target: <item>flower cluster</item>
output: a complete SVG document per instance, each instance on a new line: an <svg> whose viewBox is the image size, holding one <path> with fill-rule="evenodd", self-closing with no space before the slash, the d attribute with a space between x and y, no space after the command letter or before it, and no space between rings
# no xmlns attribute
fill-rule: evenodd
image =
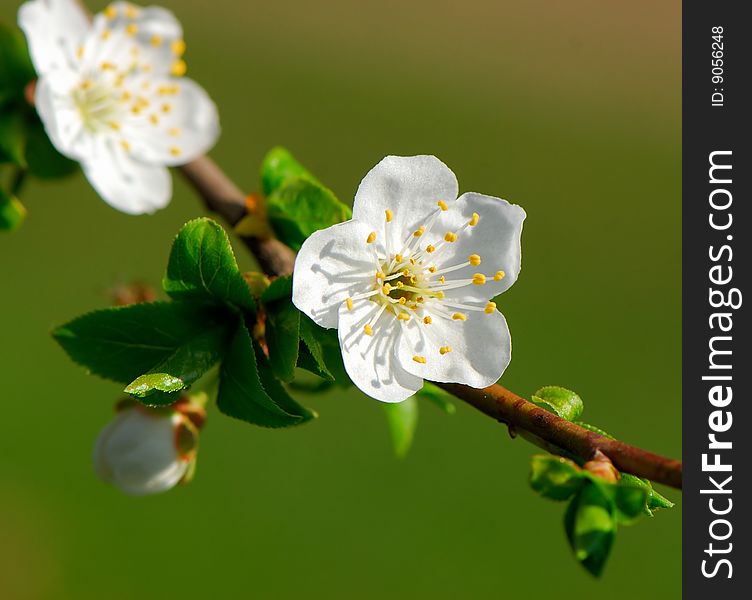
<svg viewBox="0 0 752 600"><path fill-rule="evenodd" d="M322 327L337 328L345 366L352 381L365 393L384 402L401 402L421 388L424 379L484 387L498 380L511 359L511 342L506 322L491 299L507 289L515 282L521 266L520 236L525 213L521 208L500 199L470 192L458 197L458 180L450 169L434 156L396 157L386 157L364 177L355 197L351 220L314 233L302 246L296 261L293 285L293 303Z"/></svg>
<svg viewBox="0 0 752 600"><path fill-rule="evenodd" d="M216 106L200 86L185 77L186 65L182 58L185 47L181 26L172 13L160 7L140 8L125 2L114 2L91 21L76 0L30 0L19 9L19 23L26 35L32 60L38 75L34 101L47 133L57 150L80 163L89 181L106 202L124 212L132 214L150 213L165 206L171 198L172 182L167 167L186 163L206 152L215 142L220 131Z"/></svg>

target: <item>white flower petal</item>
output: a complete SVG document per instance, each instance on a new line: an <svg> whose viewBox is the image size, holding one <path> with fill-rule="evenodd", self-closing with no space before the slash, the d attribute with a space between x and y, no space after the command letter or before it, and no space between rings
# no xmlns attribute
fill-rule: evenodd
<svg viewBox="0 0 752 600"><path fill-rule="evenodd" d="M143 495L161 492L173 487L181 480L187 469L188 462L180 458L176 447L175 432L177 417L158 414L149 414L138 408L129 408L118 413L114 420L103 429L96 442L94 452L94 464L96 472L103 480L116 486L126 493L133 495Z"/></svg>
<svg viewBox="0 0 752 600"><path fill-rule="evenodd" d="M431 325L421 325L413 318L405 327L404 338L395 350L398 361L411 373L427 380L439 382L453 382L480 388L491 385L499 379L511 360L511 338L504 316L496 310L490 314L472 311L466 313L467 321L456 321L433 316ZM425 364L414 361L415 356L425 358ZM452 349L444 354L439 353L441 347Z"/></svg>
<svg viewBox="0 0 752 600"><path fill-rule="evenodd" d="M110 5L106 11L96 15L93 24L92 47L87 46L85 59L100 62L107 60L121 67L125 67L124 60L129 64L134 62L142 67L146 67L149 74L160 77L168 75L176 61L180 60L183 48L177 48L176 45L183 46L182 39L183 33L181 24L170 10L154 6L143 8L135 6L127 2L115 2Z"/></svg>
<svg viewBox="0 0 752 600"><path fill-rule="evenodd" d="M81 160L94 154L91 137L84 129L80 113L71 100L70 91L79 81L79 74L67 69L59 69L49 73L38 80L35 90L35 106L38 114L52 143L60 153L74 160Z"/></svg>
<svg viewBox="0 0 752 600"><path fill-rule="evenodd" d="M456 199L458 192L458 184L454 173L435 156L423 155L410 157L388 156L371 169L361 182L355 197L353 209L353 218L369 224L381 235L385 222L385 210L391 210L394 218L385 229L389 232L391 246L394 252L398 252L406 238L421 225L425 225L427 218L437 210L437 201L442 200L449 203Z"/></svg>
<svg viewBox="0 0 752 600"><path fill-rule="evenodd" d="M525 212L522 208L501 199L470 192L462 195L441 218L434 229L440 240L445 231L454 231L457 227L468 223L475 212L479 215L478 223L472 227L468 227L459 233L455 242L443 245L435 259L438 268L448 267L468 261L469 255L478 254L481 258L481 265L469 266L446 275L446 281L468 279L478 272L486 276L486 285L472 285L445 291L447 298L462 299L470 301L485 301L509 289L516 280L521 269L521 235ZM504 277L496 282L493 275L502 270Z"/></svg>
<svg viewBox="0 0 752 600"><path fill-rule="evenodd" d="M363 300L356 303L352 311L345 306L340 307L338 332L345 368L353 383L366 394L378 400L391 403L403 401L422 387L423 380L405 370L396 358L394 347L399 341L400 333L399 326L391 315L383 314L373 329L374 334L370 336L364 333L364 325L372 323L379 310L379 305L369 300Z"/></svg>
<svg viewBox="0 0 752 600"><path fill-rule="evenodd" d="M190 79L156 81L152 86L153 93L150 97L152 108L137 115L131 114L123 124L122 135L130 144L133 155L144 162L171 166L185 164L206 153L215 143L219 134L219 119L216 106L202 87ZM158 90L166 88L178 90L168 96L160 97Z"/></svg>
<svg viewBox="0 0 752 600"><path fill-rule="evenodd" d="M367 292L375 282L376 264L372 249L366 242L371 229L366 225L353 219L316 232L305 241L296 258L293 280L293 304L319 325L326 328L337 327L339 310L348 297Z"/></svg>
<svg viewBox="0 0 752 600"><path fill-rule="evenodd" d="M93 187L108 204L121 211L130 214L152 213L168 204L171 196L172 188L171 175L166 167L150 165L140 162L131 157L113 137L108 139L97 139L97 155L81 163L84 172Z"/></svg>
<svg viewBox="0 0 752 600"><path fill-rule="evenodd" d="M31 0L20 7L18 15L19 26L25 33L33 63L38 75L41 76L53 69L71 67L76 59L76 52L91 28L90 22L80 4L74 0Z"/></svg>

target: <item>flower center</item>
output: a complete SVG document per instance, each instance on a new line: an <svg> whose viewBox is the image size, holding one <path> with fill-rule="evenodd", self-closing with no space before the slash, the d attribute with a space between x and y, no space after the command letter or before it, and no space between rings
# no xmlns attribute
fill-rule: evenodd
<svg viewBox="0 0 752 600"><path fill-rule="evenodd" d="M430 326L437 318L461 323L467 320L467 312L480 311L490 315L494 313L497 305L489 301L479 305L447 298L445 292L467 286L483 286L490 280L500 281L506 274L501 270L489 275L474 273L472 277L460 279L447 279L447 274L469 267L478 267L481 263L480 254L470 254L466 261L453 265L443 265L442 254L461 237L464 232L478 224L480 216L476 213L456 231L446 232L440 241L433 244L423 244L422 240L430 233L440 214L450 208L446 202L439 200L437 204L438 208L417 230L409 233L398 252L391 248L389 230L394 214L391 210L385 210L384 237L384 246L376 244L378 234L372 231L364 242L373 250L374 268L372 288L366 292L346 299L347 310L352 310L354 301L366 300L380 305L377 313L363 327L363 334L373 336L383 315L391 315L403 329L411 323L417 324L419 335L425 348L435 347L438 354L443 357L453 349L444 341L434 339ZM426 356L414 352L413 360L421 364L428 362Z"/></svg>
<svg viewBox="0 0 752 600"><path fill-rule="evenodd" d="M98 132L106 128L119 129L119 118L123 111L117 97L116 88L111 84L98 78L85 78L72 92L72 100L79 112L84 126L89 132Z"/></svg>

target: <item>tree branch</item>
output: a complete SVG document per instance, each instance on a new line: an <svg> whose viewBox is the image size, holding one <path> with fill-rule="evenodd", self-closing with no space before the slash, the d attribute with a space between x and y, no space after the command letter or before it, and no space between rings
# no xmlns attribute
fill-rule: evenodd
<svg viewBox="0 0 752 600"><path fill-rule="evenodd" d="M457 384L440 384L443 388L488 416L508 425L511 431L552 452L574 455L585 461L592 460L598 452L604 453L619 470L679 489L682 485L682 462L663 457L593 432L542 409L498 384L482 389L477 389ZM218 213L232 228L247 212L247 197L209 157L202 157L180 168L185 177L202 199L209 210ZM293 272L295 256L291 249L273 237L241 236L265 273L272 276L288 275Z"/></svg>

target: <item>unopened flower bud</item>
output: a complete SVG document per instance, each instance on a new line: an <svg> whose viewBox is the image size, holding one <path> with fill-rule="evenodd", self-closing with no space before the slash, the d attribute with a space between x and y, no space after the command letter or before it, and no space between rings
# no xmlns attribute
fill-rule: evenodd
<svg viewBox="0 0 752 600"><path fill-rule="evenodd" d="M113 484L127 494L137 496L158 493L170 489L188 477L193 470L198 444L198 428L196 423L203 423L203 417L197 420L197 414L203 412L202 408L193 406L189 401L181 401L172 407L161 409L152 409L130 402L120 404L115 419L101 431L94 448L94 464L96 472L105 482Z"/></svg>

